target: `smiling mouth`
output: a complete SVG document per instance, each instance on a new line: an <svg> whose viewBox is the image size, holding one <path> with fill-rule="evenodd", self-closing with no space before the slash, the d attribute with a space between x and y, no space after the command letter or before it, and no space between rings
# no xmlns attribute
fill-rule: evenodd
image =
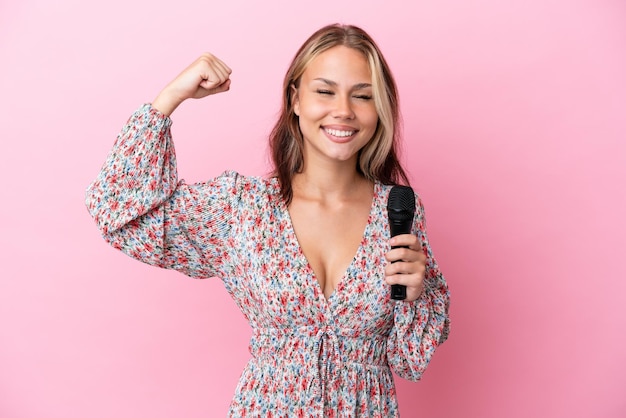
<svg viewBox="0 0 626 418"><path fill-rule="evenodd" d="M355 134L357 131L353 130L341 130L326 128L324 128L324 131L328 134L338 138L346 138L351 136Z"/></svg>

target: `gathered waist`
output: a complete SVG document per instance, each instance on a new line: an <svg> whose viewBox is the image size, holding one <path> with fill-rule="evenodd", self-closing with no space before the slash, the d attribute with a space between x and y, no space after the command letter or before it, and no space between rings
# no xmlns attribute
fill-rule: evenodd
<svg viewBox="0 0 626 418"><path fill-rule="evenodd" d="M352 329L344 329L328 325L321 326L308 326L296 328L260 328L254 330L249 346L251 354L258 360L274 363L293 362L304 364L317 363L321 361L330 362L336 366L354 364L373 367L388 367L386 352L387 341L385 336L373 336L369 334L365 335Z"/></svg>
<svg viewBox="0 0 626 418"><path fill-rule="evenodd" d="M356 331L327 325L292 328L255 328L250 343L250 351L253 357L242 376L241 390L255 390L258 385L272 387L279 393L290 393L297 391L312 396L303 398L329 406L334 405L337 399L357 396L354 391L367 391L385 399L393 396L393 377L387 361L387 337L380 335L362 334Z"/></svg>

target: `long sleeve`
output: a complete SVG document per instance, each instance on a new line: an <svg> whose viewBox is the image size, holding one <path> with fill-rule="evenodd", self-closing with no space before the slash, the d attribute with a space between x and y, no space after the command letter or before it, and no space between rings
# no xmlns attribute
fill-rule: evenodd
<svg viewBox="0 0 626 418"><path fill-rule="evenodd" d="M394 311L394 326L388 338L387 345L388 360L391 367L399 376L412 381L419 380L429 363L436 348L447 339L450 325L449 316L449 291L445 280L434 258L427 238L425 225L424 206L417 196L417 211L415 219L414 232L418 236L427 255L427 259L425 279L425 290L419 298L412 302L397 302Z"/></svg>
<svg viewBox="0 0 626 418"><path fill-rule="evenodd" d="M219 275L227 261L228 241L232 223L233 206L237 197L237 173L227 172L209 182L190 185L178 181L175 153L170 130L171 120L147 104L140 107L131 117L119 135L98 176L86 191L86 205L106 241L128 255L146 263L160 267L178 270L192 277L203 278Z"/></svg>

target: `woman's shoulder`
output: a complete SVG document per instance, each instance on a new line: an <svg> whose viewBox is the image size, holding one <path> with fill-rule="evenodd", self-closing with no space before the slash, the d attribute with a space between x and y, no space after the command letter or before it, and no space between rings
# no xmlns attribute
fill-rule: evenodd
<svg viewBox="0 0 626 418"><path fill-rule="evenodd" d="M226 170L219 175L207 181L197 184L201 188L205 188L212 189L217 188L222 190L222 193L229 194L242 200L264 200L268 199L272 200L280 195L280 189L278 181L276 177L252 176L242 174L235 170Z"/></svg>
<svg viewBox="0 0 626 418"><path fill-rule="evenodd" d="M233 179L238 188L244 191L252 191L268 193L274 193L278 185L278 180L274 177L269 177L254 175L245 175L233 170L227 170L220 175Z"/></svg>

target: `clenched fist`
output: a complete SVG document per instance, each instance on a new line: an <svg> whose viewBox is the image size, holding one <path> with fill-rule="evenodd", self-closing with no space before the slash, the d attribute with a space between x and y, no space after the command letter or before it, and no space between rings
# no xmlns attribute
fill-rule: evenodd
<svg viewBox="0 0 626 418"><path fill-rule="evenodd" d="M191 98L200 98L229 90L231 81L230 78L232 71L227 65L218 58L209 53L205 53L191 64L162 90L152 104L153 107L168 116L185 100Z"/></svg>

